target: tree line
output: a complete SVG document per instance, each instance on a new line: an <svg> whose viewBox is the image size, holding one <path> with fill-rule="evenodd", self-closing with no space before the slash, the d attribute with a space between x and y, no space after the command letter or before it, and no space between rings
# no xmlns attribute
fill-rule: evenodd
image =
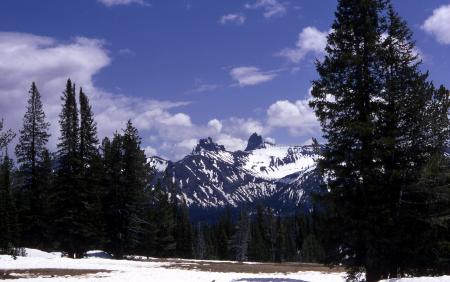
<svg viewBox="0 0 450 282"><path fill-rule="evenodd" d="M110 138L105 138L100 142L97 136L97 127L89 100L82 88L78 89L78 100L74 83L69 79L61 97L62 107L59 117L60 135L55 153L49 152L47 145L50 133L40 94L35 83L31 85L22 127L15 150L17 164L9 157L7 147L16 135L10 130L3 130L3 122L0 123L0 141L2 156L0 171L0 253L18 254L21 247L36 248L49 251L61 251L71 258L83 258L88 250L103 249L118 259L128 255L208 259L270 261L320 261L325 256L316 235L318 221L309 216L303 215L281 218L272 210L261 206L255 211L242 211L237 219L228 208L217 223L191 222L188 207L179 197L179 190L168 175L158 180L153 179L154 172L149 165L142 149L137 130L129 120L121 133L117 132Z"/></svg>
<svg viewBox="0 0 450 282"><path fill-rule="evenodd" d="M137 130L129 120L121 132L116 132L112 138L104 138L100 143L97 136L97 127L89 100L81 87L77 94L75 85L69 78L61 98L62 108L59 117L60 135L55 154L48 151L47 144L50 136L48 123L44 112L40 94L35 83L31 85L27 106L15 151L17 167L8 154L7 146L15 136L12 130L3 130L3 122L0 122L0 146L2 158L0 165L0 252L14 254L18 247L26 247L61 251L74 258L82 258L87 250L101 248L113 254L115 258L121 258L126 254L140 254L160 256L172 255L177 256L183 248L183 241L178 238L186 233L183 229L190 224L184 206L169 199L169 195L161 185L150 185L152 170L141 147L141 142Z"/></svg>
<svg viewBox="0 0 450 282"><path fill-rule="evenodd" d="M16 245L62 250L72 257L82 257L89 248L103 248L118 258L128 254L267 261L299 260L326 262L329 266L346 266L349 280L365 280L369 282L411 275L434 275L450 273L450 165L448 156L449 140L449 91L443 86L435 87L423 65L407 24L397 13L389 0L339 0L333 25L328 36L324 59L316 62L318 77L313 83L311 106L319 119L324 134L318 168L325 181L325 193L316 196L315 209L307 214L288 217L278 217L269 209L260 208L255 211L243 212L235 220L227 213L215 224L191 224L186 205L176 197L176 187L166 178L153 185L151 181L152 172L141 148L137 130L129 120L123 131L99 143L92 111L87 97L80 88L77 105L74 85L69 79L62 97L62 108L59 121L61 134L55 154L45 148L49 137L48 126L36 86L32 85L26 114L16 150L17 169L7 154L3 154L0 169L0 229L0 248L3 252L12 251ZM3 150L14 137L14 133L4 129L0 122L0 146Z"/></svg>

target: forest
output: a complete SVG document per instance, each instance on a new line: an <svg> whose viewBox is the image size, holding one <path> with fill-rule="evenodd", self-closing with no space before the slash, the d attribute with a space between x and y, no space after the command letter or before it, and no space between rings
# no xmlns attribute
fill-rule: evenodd
<svg viewBox="0 0 450 282"><path fill-rule="evenodd" d="M37 84L31 83L21 131L14 132L0 125L0 252L17 256L23 247L62 251L72 258L82 258L88 250L103 249L119 259L133 255L247 261L295 261L324 263L330 266L345 266L349 280L359 280L363 272L367 282L411 275L438 275L450 273L450 228L449 91L443 86L435 86L429 77L416 50L411 30L387 0L371 0L355 1L339 0L335 20L328 36L325 58L316 61L318 78L312 82L312 99L310 104L321 124L323 137L318 139L322 149L317 170L324 177L326 193L316 195L314 208L307 212L292 211L291 216L282 216L262 205L255 210L241 209L236 216L227 208L216 223L190 221L188 205L176 194L178 187L167 177L157 181L141 146L141 138L132 120L124 121L124 128L109 137L99 140L95 118L88 96L69 79L61 97L58 144L55 153L48 150L50 132ZM8 147L16 137L15 157L9 156Z"/></svg>

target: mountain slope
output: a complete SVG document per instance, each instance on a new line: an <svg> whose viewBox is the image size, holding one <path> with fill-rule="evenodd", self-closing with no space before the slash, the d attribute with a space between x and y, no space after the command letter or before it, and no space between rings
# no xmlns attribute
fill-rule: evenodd
<svg viewBox="0 0 450 282"><path fill-rule="evenodd" d="M315 159L319 156L315 154L312 146L278 146L270 143L264 142L261 136L254 134L250 137L246 150L231 152L226 150L224 146L214 143L211 138L202 139L192 152L181 160L176 162L166 161L155 156L149 159L150 164L159 172L158 177L166 176L173 182L178 189L178 197L185 200L188 206L200 208L219 208L227 206L238 207L246 207L261 203L282 210L291 210L296 208L307 209L311 208L311 194L320 192L321 179L315 168Z"/></svg>

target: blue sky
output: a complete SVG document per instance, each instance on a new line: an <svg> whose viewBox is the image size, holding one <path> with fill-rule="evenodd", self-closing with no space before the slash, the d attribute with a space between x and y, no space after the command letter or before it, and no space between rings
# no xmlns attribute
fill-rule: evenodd
<svg viewBox="0 0 450 282"><path fill-rule="evenodd" d="M45 0L38 1L20 0L1 0L0 8L0 113L9 127L18 130L24 111L27 92L31 81L36 81L44 100L47 115L52 124L53 136L49 145L54 149L58 133L57 116L60 110L59 96L64 87L64 80L70 77L91 96L101 137L110 135L124 126L126 119L131 118L140 131L144 147L148 153L176 159L191 151L198 138L210 136L231 150L242 149L251 133L255 131L278 143L289 144L302 144L314 136L320 136L320 130L312 112L307 106L311 81L316 78L314 59L322 57L326 34L330 28L337 2L333 0L234 0L79 0L75 1ZM413 30L418 49L434 83L450 86L450 0L393 0L394 6Z"/></svg>

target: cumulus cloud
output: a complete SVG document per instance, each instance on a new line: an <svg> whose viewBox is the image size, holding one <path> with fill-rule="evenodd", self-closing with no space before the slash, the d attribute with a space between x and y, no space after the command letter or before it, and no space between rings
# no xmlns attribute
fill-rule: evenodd
<svg viewBox="0 0 450 282"><path fill-rule="evenodd" d="M223 126L221 122L217 119L213 119L208 122L208 126L209 126L213 128L218 132L221 132Z"/></svg>
<svg viewBox="0 0 450 282"><path fill-rule="evenodd" d="M264 17L268 19L268 18L279 17L283 16L287 13L287 9L285 4L280 2L277 0L257 0L257 1L251 4L247 4L246 3L245 8L250 9L263 9L264 11Z"/></svg>
<svg viewBox="0 0 450 282"><path fill-rule="evenodd" d="M320 125L313 111L308 105L309 101L307 98L303 100L299 100L292 102L285 100L277 101L270 106L267 111L267 125L271 128L283 128L288 129L291 134L296 136L305 135L316 135L320 130Z"/></svg>
<svg viewBox="0 0 450 282"><path fill-rule="evenodd" d="M317 55L323 53L327 43L327 38L328 32L320 32L317 28L313 27L306 27L299 34L297 43L295 48L287 48L279 52L277 55L285 58L293 63L298 63L306 57L309 53L313 53Z"/></svg>
<svg viewBox="0 0 450 282"><path fill-rule="evenodd" d="M59 133L58 116L61 109L61 94L64 88L66 80L70 77L78 86L82 86L84 90L90 98L98 125L100 137L109 136L115 131L123 128L126 120L131 119L141 132L141 136L151 132L162 138L178 141L180 137L173 139L172 136L177 136L177 132L188 131L193 125L189 116L184 113L171 113L175 109L188 104L188 102L159 101L110 93L101 89L94 84L93 77L112 62L102 40L78 37L66 42L61 42L52 38L23 33L14 33L0 32L0 111L5 120L7 126L13 128L16 132L20 129L28 95L28 90L32 81L36 82L43 99L44 109L51 124L51 132L50 147L54 150Z"/></svg>
<svg viewBox="0 0 450 282"><path fill-rule="evenodd" d="M219 21L221 25L230 24L241 25L245 23L246 19L246 17L242 14L229 14L222 16Z"/></svg>
<svg viewBox="0 0 450 282"><path fill-rule="evenodd" d="M230 70L230 77L237 82L239 86L243 87L247 86L251 86L259 84L273 80L277 75L273 72L265 72L256 67L243 66L239 67L236 67Z"/></svg>
<svg viewBox="0 0 450 282"><path fill-rule="evenodd" d="M421 27L423 30L435 37L437 41L443 44L450 44L450 3L449 5L445 5L438 8L434 10L432 15L425 21Z"/></svg>
<svg viewBox="0 0 450 282"><path fill-rule="evenodd" d="M162 101L130 96L106 91L95 85L94 77L104 68L112 63L103 40L79 37L66 41L60 41L53 38L23 33L12 33L0 32L0 113L5 119L5 127L12 128L17 132L21 127L30 85L32 81L36 82L43 98L44 108L51 125L50 149L54 151L59 133L58 116L61 110L61 95L68 77L86 92L90 99L98 126L100 138L111 135L125 126L125 122L130 118L139 130L145 151L149 155L159 154L174 159L180 158L192 151L199 139L210 136L229 150L244 149L248 138L254 131L267 136L274 128L286 128L292 133L297 134L303 130L313 130L306 111L300 102L279 101L269 107L265 121L248 118L211 119L205 124L194 123L188 114L180 112L180 108L187 106L190 102L180 101ZM244 67L244 71L235 71L236 79L241 85L253 85L272 79L276 74L261 72L258 68ZM291 119L297 119L296 123Z"/></svg>
<svg viewBox="0 0 450 282"><path fill-rule="evenodd" d="M135 4L143 6L149 6L151 5L143 0L96 0L99 2L108 7L118 6L125 5Z"/></svg>

